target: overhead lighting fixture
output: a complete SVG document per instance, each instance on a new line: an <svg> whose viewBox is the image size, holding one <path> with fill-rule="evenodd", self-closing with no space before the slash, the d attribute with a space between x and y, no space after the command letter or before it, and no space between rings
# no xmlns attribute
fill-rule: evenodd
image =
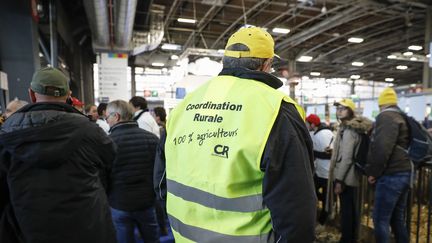
<svg viewBox="0 0 432 243"><path fill-rule="evenodd" d="M418 51L423 49L423 47L421 46L416 45L412 45L408 47L409 50Z"/></svg>
<svg viewBox="0 0 432 243"><path fill-rule="evenodd" d="M277 28L273 28L272 31L272 32L277 33L284 34L288 34L290 31L290 29L285 28L281 28L275 27Z"/></svg>
<svg viewBox="0 0 432 243"><path fill-rule="evenodd" d="M364 65L364 63L362 62L352 62L352 66L355 66L360 67Z"/></svg>
<svg viewBox="0 0 432 243"><path fill-rule="evenodd" d="M163 63L155 62L150 65L157 67L162 67L166 65Z"/></svg>
<svg viewBox="0 0 432 243"><path fill-rule="evenodd" d="M353 79L359 79L360 77L360 75L351 75L350 78Z"/></svg>
<svg viewBox="0 0 432 243"><path fill-rule="evenodd" d="M404 52L403 55L406 56L412 56L413 54L413 52Z"/></svg>
<svg viewBox="0 0 432 243"><path fill-rule="evenodd" d="M43 55L40 51L39 53L39 57L43 57Z"/></svg>
<svg viewBox="0 0 432 243"><path fill-rule="evenodd" d="M395 55L390 55L386 57L389 59L395 59L398 57Z"/></svg>
<svg viewBox="0 0 432 243"><path fill-rule="evenodd" d="M195 24L196 22L196 20L194 19L182 18L178 18L177 21L183 23L188 23Z"/></svg>
<svg viewBox="0 0 432 243"><path fill-rule="evenodd" d="M388 85L391 87L393 87L395 85L392 83Z"/></svg>
<svg viewBox="0 0 432 243"><path fill-rule="evenodd" d="M218 49L218 51L216 52L223 54L225 53L225 50L223 49Z"/></svg>
<svg viewBox="0 0 432 243"><path fill-rule="evenodd" d="M394 78L385 78L385 81L388 82L393 82L394 80Z"/></svg>
<svg viewBox="0 0 432 243"><path fill-rule="evenodd" d="M297 59L297 61L302 62L309 62L314 58L311 56L301 56L301 57Z"/></svg>
<svg viewBox="0 0 432 243"><path fill-rule="evenodd" d="M348 42L353 43L361 43L365 40L362 38L356 37L352 37L348 39Z"/></svg>
<svg viewBox="0 0 432 243"><path fill-rule="evenodd" d="M313 76L319 76L322 74L319 72L310 72L310 75Z"/></svg>
<svg viewBox="0 0 432 243"><path fill-rule="evenodd" d="M417 61L419 59L415 57L411 57L410 60L413 61Z"/></svg>
<svg viewBox="0 0 432 243"><path fill-rule="evenodd" d="M408 69L408 66L403 65L399 65L395 68L399 70L404 70Z"/></svg>
<svg viewBox="0 0 432 243"><path fill-rule="evenodd" d="M166 68L162 68L161 71L164 72L164 73L168 71L168 69Z"/></svg>
<svg viewBox="0 0 432 243"><path fill-rule="evenodd" d="M430 54L427 54L426 57L429 58L430 58Z"/></svg>
<svg viewBox="0 0 432 243"><path fill-rule="evenodd" d="M176 55L172 55L170 59L173 60L178 60L179 58L180 57Z"/></svg>
<svg viewBox="0 0 432 243"><path fill-rule="evenodd" d="M166 50L181 50L182 46L181 45L166 43L164 43L161 47L161 49Z"/></svg>

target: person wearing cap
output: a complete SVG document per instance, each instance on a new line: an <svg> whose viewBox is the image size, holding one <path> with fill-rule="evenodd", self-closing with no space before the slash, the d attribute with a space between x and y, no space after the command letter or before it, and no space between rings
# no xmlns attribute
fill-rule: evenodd
<svg viewBox="0 0 432 243"><path fill-rule="evenodd" d="M6 207L0 209L1 217L14 214L9 226L1 224L0 232L4 232L5 227L16 229L7 231L24 242L41 243L56 243L60 242L73 243L115 243L116 239L105 189L108 174L115 156L115 146L109 137L94 123L90 122L88 118L65 102L71 93L66 76L60 70L48 67L35 72L32 79L29 90L30 99L33 103L22 108L10 116L1 128L0 135L0 174L1 190L6 188L6 192L0 191L1 196L8 195L8 202Z"/></svg>
<svg viewBox="0 0 432 243"><path fill-rule="evenodd" d="M330 164L329 182L327 196L327 202L326 209L331 212L333 205L335 194L339 196L340 203L341 237L339 242L344 243L352 243L357 242L360 224L360 218L358 190L360 183L360 174L356 171L354 159L360 147L362 136L361 134L367 134L372 126L372 122L366 118L355 115L355 103L350 99L343 99L335 103L337 117L340 122L340 126L337 132L334 144L333 152Z"/></svg>
<svg viewBox="0 0 432 243"><path fill-rule="evenodd" d="M327 190L329 174L330 160L332 152L333 143L334 139L333 132L326 126L322 124L320 118L315 114L310 114L306 119L306 124L308 128L312 133L311 136L313 143L313 147L315 162L315 170L314 179L316 192L318 200L322 202L322 209L318 218L318 222L322 225L324 225L327 219L327 213L325 209L326 201Z"/></svg>
<svg viewBox="0 0 432 243"><path fill-rule="evenodd" d="M405 243L409 242L409 237L405 221L405 214L407 206L408 194L410 186L411 166L410 160L406 151L408 147L410 139L409 129L406 121L402 115L402 111L397 105L397 96L395 92L392 88L385 88L379 96L378 101L380 112L376 119L375 125L372 136L366 169L369 183L375 184L375 196L373 213L374 229L376 241L381 243L385 243L389 242L390 232L390 225L395 237L396 242L401 243Z"/></svg>
<svg viewBox="0 0 432 243"><path fill-rule="evenodd" d="M313 182L313 158L312 143L304 121L304 110L278 89L283 84L279 79L269 73L274 55L274 41L270 34L261 28L251 27L240 29L231 36L226 45L223 63L223 69L218 76L210 80L191 93L175 108L171 111L167 124L167 136L163 146L159 146L158 152L161 156L158 169L166 167L166 177L167 191L166 195L168 215L176 242L313 242L316 217L316 198ZM157 196L164 198L164 188L157 188ZM163 178L154 178L158 185L163 185Z"/></svg>

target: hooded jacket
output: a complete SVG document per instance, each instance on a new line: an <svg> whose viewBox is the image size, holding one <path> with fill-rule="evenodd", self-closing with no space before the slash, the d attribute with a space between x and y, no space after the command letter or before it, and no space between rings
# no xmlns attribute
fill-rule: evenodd
<svg viewBox="0 0 432 243"><path fill-rule="evenodd" d="M346 185L355 187L359 185L360 181L360 175L356 172L353 159L358 150L360 145L361 139L360 133L368 133L372 126L372 122L364 117L356 117L351 120L341 125L338 131L335 139L333 153L331 161L330 169L330 173L332 173L332 180L336 180Z"/></svg>
<svg viewBox="0 0 432 243"><path fill-rule="evenodd" d="M115 154L115 148L110 138L94 123L71 106L63 103L37 103L25 106L7 119L0 132L0 177L4 178L1 182L7 184L7 192L0 192L2 195L9 194L8 203L4 208L0 208L2 214L6 213L4 209L9 205L15 214L18 229L24 242L31 243L77 243L108 243L116 241L115 235L105 190L103 185L110 170Z"/></svg>

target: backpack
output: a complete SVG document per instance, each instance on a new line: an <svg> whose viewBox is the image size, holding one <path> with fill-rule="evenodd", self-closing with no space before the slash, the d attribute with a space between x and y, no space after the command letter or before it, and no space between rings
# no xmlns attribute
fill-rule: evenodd
<svg viewBox="0 0 432 243"><path fill-rule="evenodd" d="M408 156L413 163L417 167L424 162L430 160L432 157L432 139L427 130L418 122L414 118L399 110L390 108L384 111L395 111L402 115L405 120L407 124L410 136L409 137L409 145L407 150L403 149L408 153Z"/></svg>
<svg viewBox="0 0 432 243"><path fill-rule="evenodd" d="M369 150L370 138L368 134L364 133L358 133L360 136L360 143L356 154L354 150L353 157L353 161L356 171L360 173L361 174L365 175L365 167L367 162L368 150Z"/></svg>

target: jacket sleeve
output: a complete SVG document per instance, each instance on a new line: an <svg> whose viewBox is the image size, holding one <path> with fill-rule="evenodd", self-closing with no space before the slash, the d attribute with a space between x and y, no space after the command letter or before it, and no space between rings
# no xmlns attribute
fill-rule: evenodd
<svg viewBox="0 0 432 243"><path fill-rule="evenodd" d="M368 159L368 163L366 167L366 174L370 176L379 177L383 173L393 151L394 147L397 143L397 140L399 136L399 124L392 119L391 112L384 112L379 115L376 120L375 128L373 132L369 148Z"/></svg>
<svg viewBox="0 0 432 243"><path fill-rule="evenodd" d="M359 135L354 131L350 129L344 129L343 139L339 141L343 143L338 146L340 146L339 153L336 158L337 159L336 164L337 162L337 170L335 170L335 179L341 182L345 183L345 180L348 174L350 169L354 166L353 161L354 151L358 143L359 139Z"/></svg>
<svg viewBox="0 0 432 243"><path fill-rule="evenodd" d="M314 232L316 217L316 199L313 181L313 171L312 173L313 159L312 142L304 122L301 118L293 105L283 102L281 108L272 129L264 151L261 163L261 168L265 173L263 183L263 196L264 202L270 211L272 220L273 228L277 242L294 242L292 243L302 242L306 243L313 242L315 236Z"/></svg>
<svg viewBox="0 0 432 243"><path fill-rule="evenodd" d="M117 147L114 143L112 139L98 126L95 130L97 131L98 143L94 145L96 146L96 151L98 151L98 155L102 163L99 166L99 176L102 183L104 187L107 192L109 191L108 184L109 186L109 179L114 160L115 160L117 151Z"/></svg>
<svg viewBox="0 0 432 243"><path fill-rule="evenodd" d="M162 135L158 145L156 149L156 154L155 161L153 178L154 188L157 200L164 201L166 200L166 195L167 191L166 184L165 163L166 164L164 148L165 143L166 139L166 133L162 133L161 135Z"/></svg>

